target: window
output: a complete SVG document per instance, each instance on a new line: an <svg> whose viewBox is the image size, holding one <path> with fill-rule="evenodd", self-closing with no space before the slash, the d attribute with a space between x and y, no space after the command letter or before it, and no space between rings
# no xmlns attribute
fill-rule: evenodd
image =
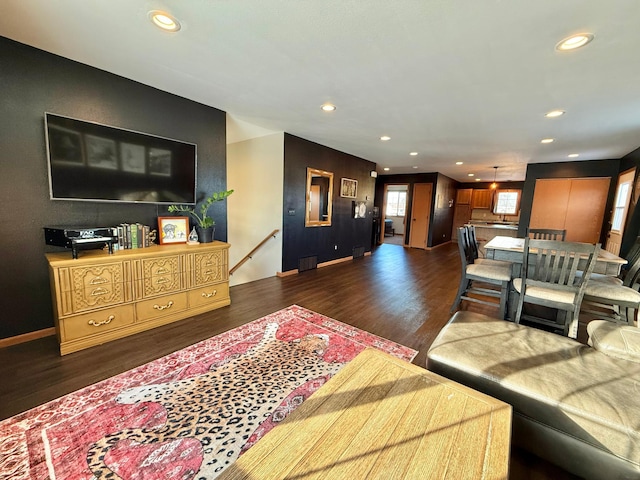
<svg viewBox="0 0 640 480"><path fill-rule="evenodd" d="M493 212L496 214L513 215L517 214L519 207L519 197L520 191L509 191L505 190L501 191L499 189L496 194Z"/></svg>
<svg viewBox="0 0 640 480"><path fill-rule="evenodd" d="M407 193L406 191L387 191L387 197L386 210L385 212L386 216L398 216L403 217L405 216Z"/></svg>
<svg viewBox="0 0 640 480"><path fill-rule="evenodd" d="M619 185L618 190L615 201L614 211L611 230L620 232L623 226L624 214L627 205L627 201L629 197L631 182L626 182Z"/></svg>

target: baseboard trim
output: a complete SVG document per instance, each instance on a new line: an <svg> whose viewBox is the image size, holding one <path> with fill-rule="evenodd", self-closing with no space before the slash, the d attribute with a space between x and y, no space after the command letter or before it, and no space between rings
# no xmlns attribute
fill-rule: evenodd
<svg viewBox="0 0 640 480"><path fill-rule="evenodd" d="M450 244L448 243L452 243L452 240L446 242L444 242L441 244L435 246L429 247L428 246L426 250L430 251L436 248L438 248Z"/></svg>
<svg viewBox="0 0 640 480"><path fill-rule="evenodd" d="M354 260L354 256L345 257L325 262L317 264L317 268L324 267L341 263L348 261ZM299 273L298 269L293 269L295 270L291 270L283 272L276 272L276 277L285 277L298 274ZM370 251L364 253L364 256L369 256L373 253Z"/></svg>
<svg viewBox="0 0 640 480"><path fill-rule="evenodd" d="M293 269L295 270L291 270L283 272L276 272L276 276L279 277L285 277L298 274L298 269Z"/></svg>
<svg viewBox="0 0 640 480"><path fill-rule="evenodd" d="M0 348L4 348L6 347L23 343L37 339L55 335L56 332L54 327L48 328L15 336L2 339L0 339Z"/></svg>

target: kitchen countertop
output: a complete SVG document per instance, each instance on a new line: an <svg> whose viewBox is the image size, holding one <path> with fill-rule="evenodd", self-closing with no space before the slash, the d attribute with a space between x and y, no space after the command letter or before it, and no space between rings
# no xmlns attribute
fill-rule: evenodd
<svg viewBox="0 0 640 480"><path fill-rule="evenodd" d="M470 222L464 226L474 226L477 228L488 228L506 230L518 230L518 225L516 224L492 223L478 222Z"/></svg>

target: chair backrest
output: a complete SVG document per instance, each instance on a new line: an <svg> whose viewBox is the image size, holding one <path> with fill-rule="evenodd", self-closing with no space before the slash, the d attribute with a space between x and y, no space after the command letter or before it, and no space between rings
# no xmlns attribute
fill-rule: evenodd
<svg viewBox="0 0 640 480"><path fill-rule="evenodd" d="M474 253L469 241L469 235L467 227L458 227L458 241L459 251L461 259L463 272L465 270L467 265L474 263Z"/></svg>
<svg viewBox="0 0 640 480"><path fill-rule="evenodd" d="M475 226L469 225L465 227L467 231L469 245L473 252L474 260L479 258L479 245L477 241Z"/></svg>
<svg viewBox="0 0 640 480"><path fill-rule="evenodd" d="M586 243L557 241L533 239L526 237L524 246L523 269L523 280L527 286L540 286L560 290L572 291L579 294L576 300L581 301L585 286L593 271L600 248L600 244L595 245ZM576 273L582 269L582 274Z"/></svg>
<svg viewBox="0 0 640 480"><path fill-rule="evenodd" d="M639 290L640 274L640 255L635 255L635 256L627 258L628 262L625 266L625 270L621 271L621 277L623 280L623 285L629 287Z"/></svg>
<svg viewBox="0 0 640 480"><path fill-rule="evenodd" d="M640 236L638 236L635 241L634 244L625 257L628 263L621 268L620 278L625 279L627 274L632 268L635 263L640 259Z"/></svg>
<svg viewBox="0 0 640 480"><path fill-rule="evenodd" d="M555 240L564 241L566 236L566 229L547 229L531 228L527 228L527 236L532 239Z"/></svg>

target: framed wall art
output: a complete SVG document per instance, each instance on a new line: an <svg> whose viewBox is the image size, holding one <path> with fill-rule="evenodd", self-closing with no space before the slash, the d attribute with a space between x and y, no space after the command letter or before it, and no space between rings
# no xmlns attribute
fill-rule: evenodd
<svg viewBox="0 0 640 480"><path fill-rule="evenodd" d="M366 216L367 209L366 208L366 202L362 201L354 201L353 204L354 214L354 218L365 218Z"/></svg>
<svg viewBox="0 0 640 480"><path fill-rule="evenodd" d="M167 244L186 243L188 239L189 231L189 217L158 217L159 244Z"/></svg>
<svg viewBox="0 0 640 480"><path fill-rule="evenodd" d="M356 198L357 194L357 187L358 181L354 179L342 178L341 181L340 196L347 198Z"/></svg>

